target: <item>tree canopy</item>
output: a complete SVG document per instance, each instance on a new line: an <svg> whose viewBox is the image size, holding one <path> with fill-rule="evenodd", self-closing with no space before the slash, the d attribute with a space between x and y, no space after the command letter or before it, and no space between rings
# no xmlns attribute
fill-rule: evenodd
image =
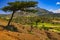
<svg viewBox="0 0 60 40"><path fill-rule="evenodd" d="M9 1L8 6L3 7L2 10L5 11L16 11L20 10L23 11L27 8L38 6L37 5L38 2L32 1L27 1L29 2L23 1L19 2L21 1L16 1L14 2L10 2Z"/></svg>

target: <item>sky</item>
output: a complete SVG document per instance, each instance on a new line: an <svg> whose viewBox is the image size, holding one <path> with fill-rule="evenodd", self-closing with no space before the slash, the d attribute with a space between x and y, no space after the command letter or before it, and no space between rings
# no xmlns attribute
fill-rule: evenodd
<svg viewBox="0 0 60 40"><path fill-rule="evenodd" d="M51 11L56 13L60 13L60 0L36 0L38 3L38 7ZM0 0L0 8L1 8L8 5L7 3L9 2L13 2L17 0ZM9 12L5 12L1 10L0 9L0 14L5 14Z"/></svg>
<svg viewBox="0 0 60 40"><path fill-rule="evenodd" d="M60 0L39 0L39 5L38 6L47 10L51 11L55 13L60 13Z"/></svg>

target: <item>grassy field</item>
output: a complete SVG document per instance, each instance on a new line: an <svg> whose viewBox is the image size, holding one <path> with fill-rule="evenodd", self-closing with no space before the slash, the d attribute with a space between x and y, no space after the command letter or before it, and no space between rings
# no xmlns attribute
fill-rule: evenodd
<svg viewBox="0 0 60 40"><path fill-rule="evenodd" d="M39 22L37 26L38 29L43 29L51 31L58 32L60 33L60 25L58 24L46 23L41 23ZM32 26L27 24L25 25L23 26ZM33 26L34 27L37 25L34 23Z"/></svg>
<svg viewBox="0 0 60 40"><path fill-rule="evenodd" d="M49 29L51 32L51 30L56 32L60 32L60 24L59 23L55 23L56 21L54 23L52 22L47 22L41 23L43 22L38 22L37 26L39 29L44 28L45 29ZM27 27L33 25L33 27L36 27L36 21L35 23L34 19L32 24L28 24L30 23L28 20L28 23L23 23L27 20L21 21L24 19L21 19L17 21L17 18L15 22L14 20L14 22L22 24L19 22L22 22L24 27L25 25ZM54 28L52 29L49 28ZM6 18L5 20L7 20ZM60 22L60 21L59 20L59 22Z"/></svg>
<svg viewBox="0 0 60 40"><path fill-rule="evenodd" d="M38 26L42 26L43 25L47 27L59 27L60 25L55 24L57 25L49 23L39 23Z"/></svg>

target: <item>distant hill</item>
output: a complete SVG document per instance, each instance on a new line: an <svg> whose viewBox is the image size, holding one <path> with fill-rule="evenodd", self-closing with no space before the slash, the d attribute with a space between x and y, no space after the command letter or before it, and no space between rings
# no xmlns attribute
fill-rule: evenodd
<svg viewBox="0 0 60 40"><path fill-rule="evenodd" d="M51 12L45 9L41 8L37 8L35 9L39 10L39 14L45 14L54 13L52 12Z"/></svg>
<svg viewBox="0 0 60 40"><path fill-rule="evenodd" d="M54 13L49 11L45 9L39 8L40 7L36 8L34 8L38 10L38 12L37 13L33 13L23 12L16 12L14 15L14 17L25 16L41 16L50 17L48 16L55 17L60 17L60 13ZM10 17L12 15L10 14L0 14L1 17Z"/></svg>
<svg viewBox="0 0 60 40"><path fill-rule="evenodd" d="M38 16L49 17L53 17L60 18L60 13L49 13L51 14L46 14L40 15Z"/></svg>

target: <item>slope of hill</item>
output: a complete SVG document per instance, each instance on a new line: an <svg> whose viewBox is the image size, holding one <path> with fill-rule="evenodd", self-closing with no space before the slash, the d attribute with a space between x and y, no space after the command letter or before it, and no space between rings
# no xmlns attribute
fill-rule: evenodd
<svg viewBox="0 0 60 40"><path fill-rule="evenodd" d="M39 16L44 16L47 17L45 16L49 17L47 16L55 17L60 17L60 13L54 13L49 11L45 9L39 8L34 8L39 11L37 13L33 13L23 12L16 12L14 15L14 17L25 16L36 16L41 15ZM10 14L0 14L0 18L1 16L4 17L10 17L12 15Z"/></svg>
<svg viewBox="0 0 60 40"><path fill-rule="evenodd" d="M23 12L16 12L14 15L14 17L25 16L38 16L39 15L43 17L43 16L47 16L48 18L48 16L55 17L60 17L60 13L54 13L49 11L45 9L39 8L39 7L34 9L38 10L38 12L37 13L33 13ZM1 16L4 17L10 17L12 15L10 14L0 14L0 18Z"/></svg>
<svg viewBox="0 0 60 40"><path fill-rule="evenodd" d="M22 25L21 24L13 23L12 21L12 25L14 25L14 27L18 27L17 28L19 31L20 32L10 31L2 27L5 27L7 23L7 21L0 19L0 24L1 22L0 27L0 40L60 40L59 36L60 38L60 34L59 34L55 32L44 30L42 30L34 28L31 33L30 31L29 33L30 27L26 27ZM24 29L22 28L24 27ZM3 28L3 29L2 30L2 28Z"/></svg>
<svg viewBox="0 0 60 40"><path fill-rule="evenodd" d="M49 14L54 12L51 12L45 9L41 8L39 8L39 7L35 9L39 10L38 14Z"/></svg>
<svg viewBox="0 0 60 40"><path fill-rule="evenodd" d="M49 13L51 14L46 14L40 15L38 16L47 17L53 17L60 18L60 13Z"/></svg>
<svg viewBox="0 0 60 40"><path fill-rule="evenodd" d="M32 13L28 12L16 12L14 16L36 16L40 15L51 14L49 13L53 14L54 13L47 10L40 8L36 8L34 9L39 11L35 13L30 12Z"/></svg>

